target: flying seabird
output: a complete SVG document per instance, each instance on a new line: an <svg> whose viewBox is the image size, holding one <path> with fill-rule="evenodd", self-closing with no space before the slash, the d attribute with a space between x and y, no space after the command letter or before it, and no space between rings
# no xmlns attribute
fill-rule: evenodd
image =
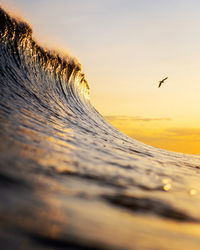
<svg viewBox="0 0 200 250"><path fill-rule="evenodd" d="M161 84L166 80L169 78L167 77L163 79L164 80L159 81L159 85L158 88L160 88Z"/></svg>

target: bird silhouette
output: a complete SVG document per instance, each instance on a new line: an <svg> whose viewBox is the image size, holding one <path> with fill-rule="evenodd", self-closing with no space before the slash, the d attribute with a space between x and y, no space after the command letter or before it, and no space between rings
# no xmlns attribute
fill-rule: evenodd
<svg viewBox="0 0 200 250"><path fill-rule="evenodd" d="M163 82L169 78L167 77L163 79L164 80L159 81L159 85L158 88L160 88Z"/></svg>

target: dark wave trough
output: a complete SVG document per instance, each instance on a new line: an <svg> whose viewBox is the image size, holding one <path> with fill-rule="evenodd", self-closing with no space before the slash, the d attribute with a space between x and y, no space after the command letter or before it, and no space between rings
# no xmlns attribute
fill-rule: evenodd
<svg viewBox="0 0 200 250"><path fill-rule="evenodd" d="M81 69L81 65L74 59L68 56L63 58L55 52L46 50L38 45L32 38L32 31L29 25L10 16L0 8L0 159L0 235L1 249L189 249L199 249L200 241L199 223L200 195L199 175L200 171L200 157L169 152L151 147L130 138L108 124L89 102L89 86Z"/></svg>

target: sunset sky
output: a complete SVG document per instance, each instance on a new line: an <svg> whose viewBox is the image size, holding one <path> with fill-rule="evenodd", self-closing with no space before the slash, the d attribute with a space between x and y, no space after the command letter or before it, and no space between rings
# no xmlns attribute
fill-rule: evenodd
<svg viewBox="0 0 200 250"><path fill-rule="evenodd" d="M100 113L105 116L108 121L125 133L150 145L176 151L188 153L200 153L200 118L199 114L200 98L200 76L199 72L200 62L200 0L81 0L2 0L2 6L21 16L32 24L34 38L41 44L50 48L57 48L63 51L67 51L72 55L78 58L82 65L91 89L91 101ZM170 78L158 89L158 81L167 76Z"/></svg>

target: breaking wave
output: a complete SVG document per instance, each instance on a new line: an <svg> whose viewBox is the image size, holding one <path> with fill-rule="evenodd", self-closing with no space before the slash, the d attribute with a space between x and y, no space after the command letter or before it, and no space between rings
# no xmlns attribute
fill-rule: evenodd
<svg viewBox="0 0 200 250"><path fill-rule="evenodd" d="M199 228L200 216L198 210L200 206L200 186L199 182L200 166L200 156L193 156L170 152L149 146L128 137L107 123L91 104L89 98L89 86L80 65L77 60L68 56L61 56L56 52L44 49L36 43L32 37L32 28L24 22L9 16L4 10L0 9L0 154L1 158L0 167L0 212L1 225L0 230L0 238L2 249L15 249L19 242L23 249L162 249L184 249L199 249L200 237ZM178 242L174 235L180 238Z"/></svg>

